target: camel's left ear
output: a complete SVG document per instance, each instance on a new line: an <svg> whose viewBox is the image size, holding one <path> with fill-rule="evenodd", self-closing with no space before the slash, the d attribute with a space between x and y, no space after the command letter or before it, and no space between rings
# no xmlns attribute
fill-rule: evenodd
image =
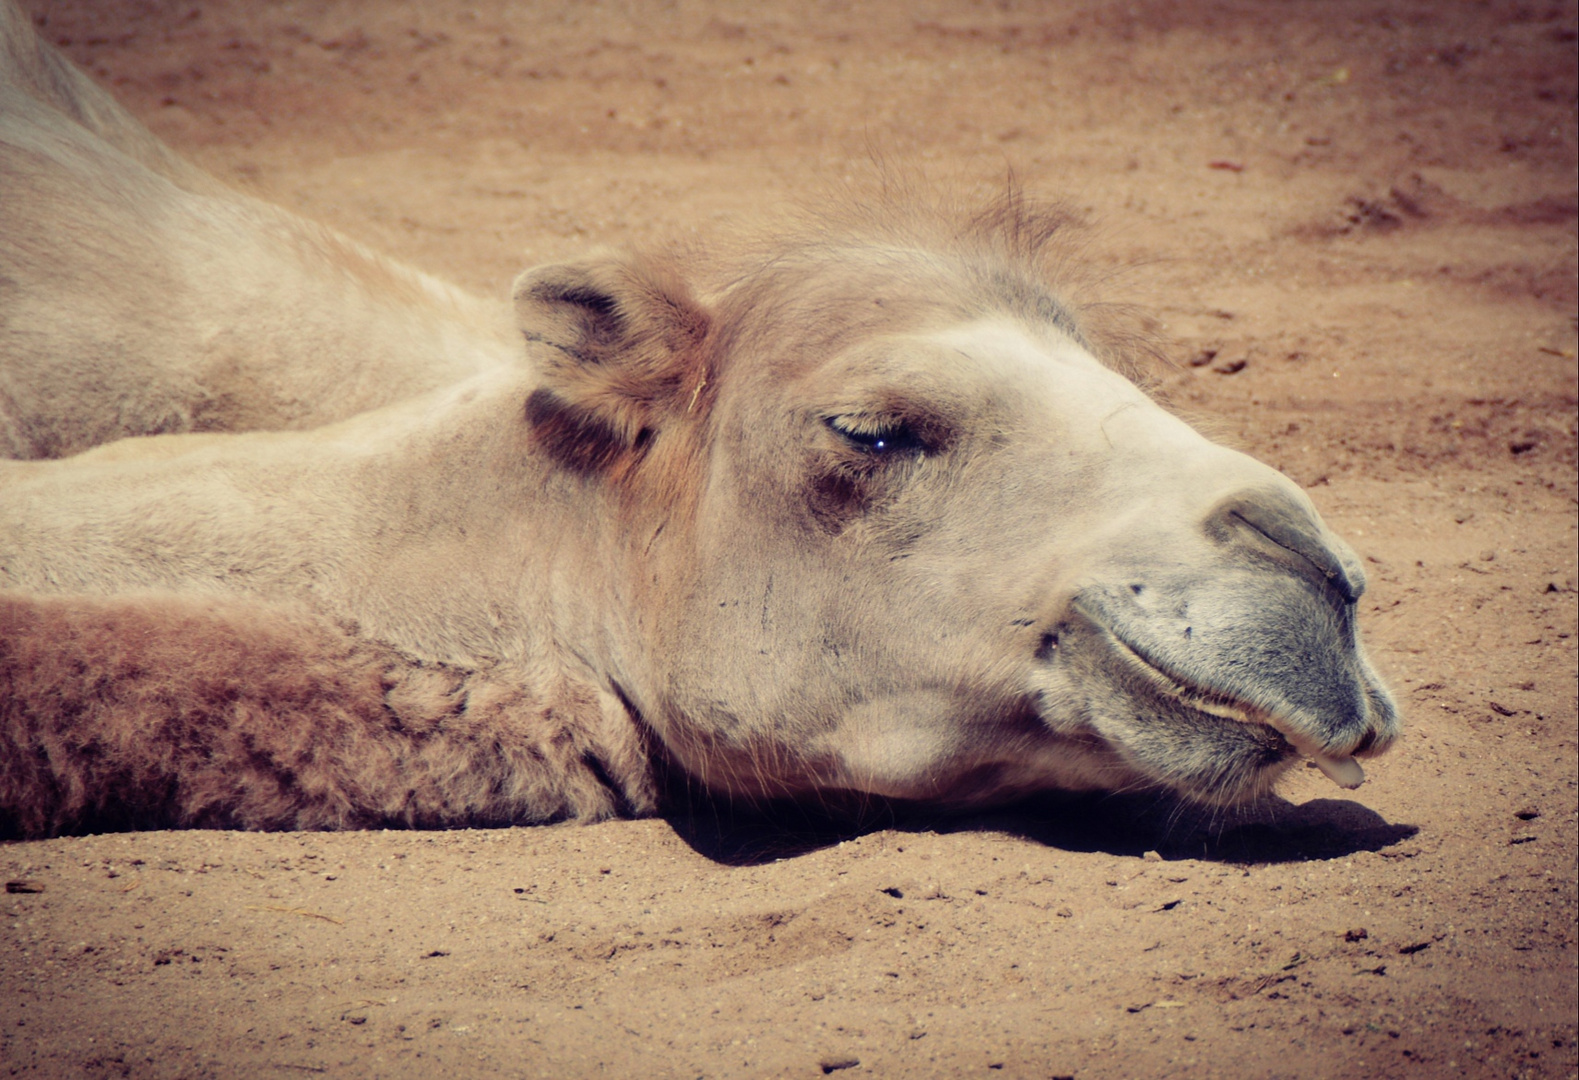
<svg viewBox="0 0 1579 1080"><path fill-rule="evenodd" d="M666 419L695 408L706 381L705 342L711 320L675 269L663 262L614 253L603 253L575 262L542 266L528 270L514 282L513 296L518 325L527 340L548 347L535 350L543 380L527 401L527 416L540 443L565 465L584 471L600 470L629 455L638 454Z"/></svg>

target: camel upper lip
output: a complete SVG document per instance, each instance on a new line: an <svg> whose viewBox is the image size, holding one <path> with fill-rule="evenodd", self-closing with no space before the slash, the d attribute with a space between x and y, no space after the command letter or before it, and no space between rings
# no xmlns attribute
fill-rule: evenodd
<svg viewBox="0 0 1579 1080"><path fill-rule="evenodd" d="M1351 754L1333 756L1312 742L1285 719L1242 698L1199 685L1152 659L1143 648L1122 637L1109 624L1087 613L1087 617L1097 626L1116 654L1140 674L1160 693L1196 711L1227 720L1266 728L1277 733L1297 752L1311 759L1330 780L1345 788L1357 788L1364 779L1363 770Z"/></svg>
<svg viewBox="0 0 1579 1080"><path fill-rule="evenodd" d="M1265 726L1286 734L1270 713L1247 701L1222 692L1203 687L1169 669L1152 658L1140 647L1123 638L1106 625L1098 623L1116 653L1141 672L1154 687L1164 694L1197 711L1237 722Z"/></svg>

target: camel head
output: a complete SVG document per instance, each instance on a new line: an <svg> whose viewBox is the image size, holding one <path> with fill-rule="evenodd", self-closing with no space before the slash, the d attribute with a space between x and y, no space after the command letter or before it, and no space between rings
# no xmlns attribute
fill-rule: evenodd
<svg viewBox="0 0 1579 1080"><path fill-rule="evenodd" d="M543 374L526 410L539 447L606 495L621 523L614 616L589 656L674 762L715 790L755 799L843 790L969 806L1046 789L1168 789L1218 805L1253 800L1303 756L1345 788L1361 783L1360 757L1381 753L1398 735L1397 711L1356 636L1357 603L1366 584L1356 555L1324 525L1305 493L1277 471L1203 437L1125 377L1122 354L1049 284L1054 219L1014 198L961 226L908 223L847 240L814 237L785 245L702 291L665 263L611 255L529 271L516 282L517 313Z"/></svg>

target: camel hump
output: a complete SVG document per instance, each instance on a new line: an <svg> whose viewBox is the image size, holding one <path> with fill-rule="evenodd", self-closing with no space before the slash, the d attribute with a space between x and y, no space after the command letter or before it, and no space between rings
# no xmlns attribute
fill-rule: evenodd
<svg viewBox="0 0 1579 1080"><path fill-rule="evenodd" d="M189 191L201 194L213 194L229 190L219 180L179 157L122 106L39 35L31 19L14 4L0 4L0 117L25 109L29 99L63 115L150 170Z"/></svg>

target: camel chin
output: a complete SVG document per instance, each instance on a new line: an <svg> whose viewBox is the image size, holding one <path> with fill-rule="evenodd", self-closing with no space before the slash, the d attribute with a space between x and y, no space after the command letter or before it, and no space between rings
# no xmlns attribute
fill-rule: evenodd
<svg viewBox="0 0 1579 1080"><path fill-rule="evenodd" d="M969 214L909 203L865 204L774 235L704 269L662 252L601 252L522 273L508 302L479 300L219 184L174 156L0 2L0 448L14 460L0 463L0 834L37 835L105 827L332 828L530 823L657 812L665 768L729 799L821 799L852 793L963 808L1049 791L1164 790L1213 805L1254 801L1302 757L1347 789L1398 736L1398 714L1357 636L1361 565L1286 476L1205 438L1138 387L1144 350L1071 296L1062 216L1013 190Z"/></svg>

